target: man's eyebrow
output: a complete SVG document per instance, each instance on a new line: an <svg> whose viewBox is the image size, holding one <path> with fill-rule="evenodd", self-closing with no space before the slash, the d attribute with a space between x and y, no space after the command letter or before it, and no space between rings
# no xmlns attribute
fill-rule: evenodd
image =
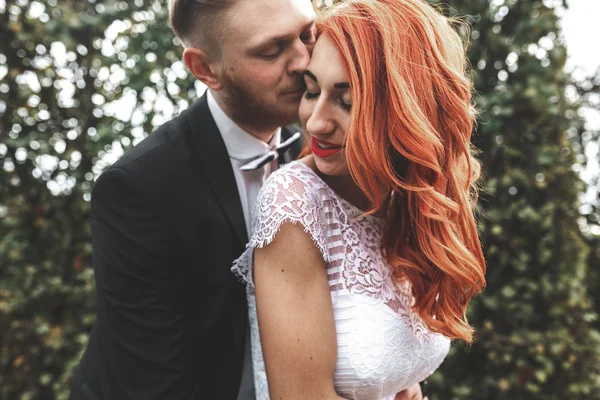
<svg viewBox="0 0 600 400"><path fill-rule="evenodd" d="M307 76L317 83L318 83L318 80L314 74L309 70L305 70L303 73L303 75Z"/></svg>
<svg viewBox="0 0 600 400"><path fill-rule="evenodd" d="M289 40L295 36L295 32L291 32L293 33L289 33L276 36L268 37L264 37L252 46L252 48L259 49L262 47L271 45L278 42ZM316 21L312 20L303 26L302 31L304 31L310 28L314 27Z"/></svg>

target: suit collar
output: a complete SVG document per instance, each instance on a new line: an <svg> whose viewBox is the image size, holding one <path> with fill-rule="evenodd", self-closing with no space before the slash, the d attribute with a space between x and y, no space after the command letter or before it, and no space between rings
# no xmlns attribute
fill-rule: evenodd
<svg viewBox="0 0 600 400"><path fill-rule="evenodd" d="M207 95L205 94L187 110L186 117L192 134L193 148L197 151L199 160L207 177L213 192L217 198L220 206L234 230L242 246L246 244L248 240L243 211L234 175L226 146L208 107Z"/></svg>

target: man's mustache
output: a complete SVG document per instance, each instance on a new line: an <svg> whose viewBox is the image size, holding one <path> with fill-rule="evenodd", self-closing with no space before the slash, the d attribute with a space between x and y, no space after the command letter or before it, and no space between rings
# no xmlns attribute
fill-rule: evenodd
<svg viewBox="0 0 600 400"><path fill-rule="evenodd" d="M303 91L306 89L306 85L303 80L301 80L296 83L282 89L280 92L282 94L299 91Z"/></svg>

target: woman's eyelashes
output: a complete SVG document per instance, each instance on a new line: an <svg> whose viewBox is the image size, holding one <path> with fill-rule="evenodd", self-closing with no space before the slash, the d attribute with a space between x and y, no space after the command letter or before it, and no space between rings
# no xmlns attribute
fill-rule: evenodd
<svg viewBox="0 0 600 400"><path fill-rule="evenodd" d="M351 109L352 105L345 102L341 99L338 101L340 102L340 106L346 111L349 112Z"/></svg>
<svg viewBox="0 0 600 400"><path fill-rule="evenodd" d="M351 110L352 105L344 100L343 97L338 97L337 101L340 107L344 110L348 112ZM317 98L320 94L319 92L313 92L307 89L305 93L305 97L308 101L309 100Z"/></svg>

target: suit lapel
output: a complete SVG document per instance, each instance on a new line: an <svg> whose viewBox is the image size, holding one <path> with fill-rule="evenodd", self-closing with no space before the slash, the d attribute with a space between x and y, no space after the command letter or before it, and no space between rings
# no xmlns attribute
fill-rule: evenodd
<svg viewBox="0 0 600 400"><path fill-rule="evenodd" d="M187 117L191 130L195 148L199 155L199 160L202 165L214 193L217 198L222 209L242 245L246 244L248 240L242 206L229 156L221 135L208 108L206 93L190 107Z"/></svg>
<svg viewBox="0 0 600 400"><path fill-rule="evenodd" d="M193 147L198 152L200 162L223 211L242 245L246 244L248 240L242 206L229 156L221 135L209 110L206 93L187 110L187 118L192 135ZM284 156L280 164L289 163L297 158L302 148L302 144L299 140ZM301 129L294 126L287 126L282 128L282 141L288 138Z"/></svg>

